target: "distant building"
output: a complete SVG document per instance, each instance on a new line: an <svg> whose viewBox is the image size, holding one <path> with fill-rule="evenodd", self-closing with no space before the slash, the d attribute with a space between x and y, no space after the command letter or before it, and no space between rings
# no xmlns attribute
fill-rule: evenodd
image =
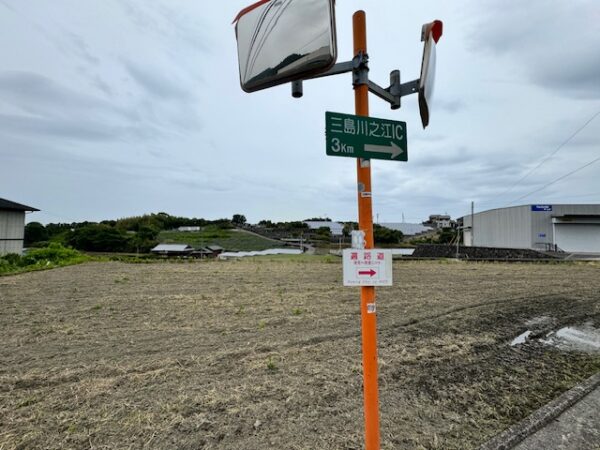
<svg viewBox="0 0 600 450"><path fill-rule="evenodd" d="M429 232L433 230L433 227L424 226L423 224L409 223L401 222L403 223L380 223L379 225L389 229L394 230L401 231L404 236L414 236Z"/></svg>
<svg viewBox="0 0 600 450"><path fill-rule="evenodd" d="M0 198L0 255L4 255L10 253L21 254L23 250L25 219L25 212L39 211L39 209L24 205L8 200Z"/></svg>
<svg viewBox="0 0 600 450"><path fill-rule="evenodd" d="M552 204L534 205L526 205L489 210L467 215L459 219L460 227L463 231L465 246L473 246L511 248L525 248L537 250L555 250L575 253L600 252L600 204Z"/></svg>
<svg viewBox="0 0 600 450"><path fill-rule="evenodd" d="M190 245L184 244L160 244L151 249L151 253L163 256L189 256L194 250Z"/></svg>
<svg viewBox="0 0 600 450"><path fill-rule="evenodd" d="M336 222L328 221L304 221L305 224L308 225L309 229L314 230L325 227L330 229L332 236L342 236L343 234L344 225L340 223Z"/></svg>
<svg viewBox="0 0 600 450"><path fill-rule="evenodd" d="M195 258L203 259L205 258L214 257L214 256L213 252L205 248L201 247L192 251L190 255L191 256Z"/></svg>
<svg viewBox="0 0 600 450"><path fill-rule="evenodd" d="M178 226L178 231L183 232L196 232L200 231L201 227L199 226L180 226L179 228Z"/></svg>
<svg viewBox="0 0 600 450"><path fill-rule="evenodd" d="M435 229L450 228L456 226L456 222L452 220L450 215L433 214L435 215L430 215L428 220L422 223L424 225Z"/></svg>
<svg viewBox="0 0 600 450"><path fill-rule="evenodd" d="M212 253L212 256L216 257L220 254L224 252L225 249L223 247L216 245L208 245L210 246L206 246L206 249Z"/></svg>

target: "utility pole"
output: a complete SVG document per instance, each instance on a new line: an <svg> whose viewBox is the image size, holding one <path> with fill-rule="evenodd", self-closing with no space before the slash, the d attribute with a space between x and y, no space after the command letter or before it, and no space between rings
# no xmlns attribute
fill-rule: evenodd
<svg viewBox="0 0 600 450"><path fill-rule="evenodd" d="M474 201L472 201L471 204L471 246L475 246L474 222Z"/></svg>
<svg viewBox="0 0 600 450"><path fill-rule="evenodd" d="M365 442L367 450L378 450L380 446L378 389L377 322L375 306L375 286L361 286L361 306L363 373L364 379L363 388L364 398ZM365 232L365 250L374 248L372 212L371 179L371 167L370 160L359 158L357 164L358 205L359 223L359 229ZM369 116L368 85L368 67L362 65L355 72L354 82L355 104L355 113L359 116ZM353 16L353 35L354 53L359 59L367 57L366 25L366 15L364 11L357 11Z"/></svg>

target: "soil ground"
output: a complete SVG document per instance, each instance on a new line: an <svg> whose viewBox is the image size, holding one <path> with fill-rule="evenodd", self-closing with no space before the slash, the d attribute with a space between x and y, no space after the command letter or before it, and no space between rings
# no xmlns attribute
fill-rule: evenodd
<svg viewBox="0 0 600 450"><path fill-rule="evenodd" d="M94 263L0 278L0 449L361 449L363 445L359 289L342 287L340 259L306 258L142 264ZM600 264L522 264L394 261L394 287L378 289L381 433L382 449L472 449L600 369L600 356L544 346L533 341L511 348L510 340L527 329L525 323L543 317L557 327L587 323L600 327Z"/></svg>

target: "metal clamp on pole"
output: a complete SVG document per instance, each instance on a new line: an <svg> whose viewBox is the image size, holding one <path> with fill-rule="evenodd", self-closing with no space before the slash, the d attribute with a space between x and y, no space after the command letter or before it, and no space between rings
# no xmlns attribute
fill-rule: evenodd
<svg viewBox="0 0 600 450"><path fill-rule="evenodd" d="M368 62L368 55L364 52L360 51L352 60L353 70L353 85L356 89L356 87L362 85L366 85L370 84L368 76L369 71Z"/></svg>

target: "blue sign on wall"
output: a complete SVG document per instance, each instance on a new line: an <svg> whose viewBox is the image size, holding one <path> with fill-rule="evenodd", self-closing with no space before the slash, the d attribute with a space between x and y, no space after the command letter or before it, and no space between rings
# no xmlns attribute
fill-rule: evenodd
<svg viewBox="0 0 600 450"><path fill-rule="evenodd" d="M554 209L552 209L552 205L532 205L531 207L531 211L536 212L550 212Z"/></svg>

